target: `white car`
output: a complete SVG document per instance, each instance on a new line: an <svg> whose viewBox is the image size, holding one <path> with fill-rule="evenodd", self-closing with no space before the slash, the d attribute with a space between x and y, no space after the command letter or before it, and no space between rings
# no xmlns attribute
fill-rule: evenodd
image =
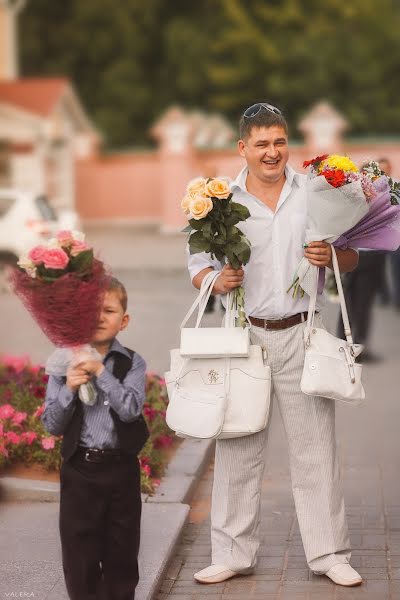
<svg viewBox="0 0 400 600"><path fill-rule="evenodd" d="M79 220L77 214L73 211L67 211L57 215L45 195L40 196L13 189L0 188L0 272L8 264L15 264L21 254L25 253L34 246L42 243L57 231L63 229L79 229Z"/></svg>

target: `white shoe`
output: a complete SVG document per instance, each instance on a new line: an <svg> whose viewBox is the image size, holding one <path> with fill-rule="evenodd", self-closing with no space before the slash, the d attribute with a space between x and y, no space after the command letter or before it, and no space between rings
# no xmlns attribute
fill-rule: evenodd
<svg viewBox="0 0 400 600"><path fill-rule="evenodd" d="M231 570L224 566L220 565L212 565L194 574L194 579L199 582L208 584L219 583L229 579L235 576L240 575L240 573Z"/></svg>
<svg viewBox="0 0 400 600"><path fill-rule="evenodd" d="M362 583L362 579L358 572L353 569L348 563L338 563L326 572L326 576L330 578L333 582L339 585L351 587L352 586L357 586Z"/></svg>

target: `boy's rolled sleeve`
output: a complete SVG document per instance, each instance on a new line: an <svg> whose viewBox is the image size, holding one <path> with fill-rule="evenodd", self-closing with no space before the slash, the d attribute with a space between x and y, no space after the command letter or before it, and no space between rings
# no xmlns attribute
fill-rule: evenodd
<svg viewBox="0 0 400 600"><path fill-rule="evenodd" d="M122 384L106 367L103 371L96 379L97 386L104 392L110 405L122 421L128 422L133 420L139 416L142 410L145 399L145 382L146 364L143 358L136 353L133 359L132 366Z"/></svg>
<svg viewBox="0 0 400 600"><path fill-rule="evenodd" d="M75 395L73 391L69 389L65 383L65 379L60 377L50 376L47 387L45 401L45 409L41 417L42 422L47 431L54 435L62 435L70 421L76 406L74 397Z"/></svg>

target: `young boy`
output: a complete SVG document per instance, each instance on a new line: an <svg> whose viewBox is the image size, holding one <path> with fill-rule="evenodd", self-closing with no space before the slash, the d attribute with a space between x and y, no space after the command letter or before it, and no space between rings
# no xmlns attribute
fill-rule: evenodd
<svg viewBox="0 0 400 600"><path fill-rule="evenodd" d="M115 336L129 324L126 291L122 283L112 277L106 292L97 329L91 345L102 355L102 360L86 360L69 369L65 378L50 376L42 420L47 430L54 435L63 435L62 450L60 513L60 531L64 576L71 600L133 600L139 577L137 561L140 537L141 497L140 492L140 471L137 455L148 437L148 431L141 413L145 398L145 362L142 357L121 345ZM78 387L90 380L95 384L98 396L94 406L84 405L78 398Z"/></svg>

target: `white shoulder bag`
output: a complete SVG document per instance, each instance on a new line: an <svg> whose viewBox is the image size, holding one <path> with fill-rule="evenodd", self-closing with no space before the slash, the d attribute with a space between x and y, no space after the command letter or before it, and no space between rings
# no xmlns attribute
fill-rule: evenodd
<svg viewBox="0 0 400 600"><path fill-rule="evenodd" d="M204 278L199 295L182 322L181 329L181 348L171 350L171 368L165 375L169 401L166 416L166 421L169 427L182 437L207 438L229 438L250 435L264 429L268 421L270 399L271 377L270 367L264 365L263 355L261 346L250 345L249 328L234 327L235 315L231 307L231 294L227 298L227 310L224 327L210 328L199 328L207 302L219 272L213 270ZM195 328L183 327L198 306L198 315Z"/></svg>
<svg viewBox="0 0 400 600"><path fill-rule="evenodd" d="M329 333L325 329L316 327L314 323L317 293L319 268L317 272L315 287L310 298L307 323L304 331L305 351L305 360L301 383L301 389L305 394L320 396L336 400L340 400L350 404L358 404L366 397L361 381L362 365L354 361L362 350L362 346L353 342L343 290L336 253L332 245L332 259L334 271L340 302L346 340L339 339Z"/></svg>

